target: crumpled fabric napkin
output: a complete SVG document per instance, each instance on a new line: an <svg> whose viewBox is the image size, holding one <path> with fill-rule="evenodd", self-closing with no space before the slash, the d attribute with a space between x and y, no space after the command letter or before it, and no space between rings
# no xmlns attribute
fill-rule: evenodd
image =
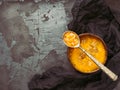
<svg viewBox="0 0 120 90"><path fill-rule="evenodd" d="M101 37L107 45L108 55L106 66L115 73L119 76L120 75L120 71L119 66L120 68L120 1L116 0L86 0L80 1L82 0L76 0L74 5L72 9L73 20L69 23L68 28L68 29L73 31L77 33L77 34L86 33L92 33ZM41 75L36 75L32 78L28 84L29 90L120 90L117 85L120 83L119 77L117 81L113 81L104 73L100 70L99 71L92 74L83 74L74 70L72 71L66 70L64 67L60 66L59 67L55 66L46 71Z"/></svg>

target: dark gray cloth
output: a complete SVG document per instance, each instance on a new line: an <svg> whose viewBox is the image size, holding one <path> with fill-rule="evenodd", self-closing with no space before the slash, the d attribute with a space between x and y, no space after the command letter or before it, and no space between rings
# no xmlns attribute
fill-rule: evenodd
<svg viewBox="0 0 120 90"><path fill-rule="evenodd" d="M95 34L101 37L105 42L107 46L108 53L108 57L106 65L111 70L118 75L120 75L120 68L119 70L120 64L120 18L120 2L117 0L105 0L107 1L101 0L83 0L81 3L81 0L76 0L76 1L72 9L73 20L69 23L68 28L68 29L76 32L77 34L86 33L86 32ZM31 80L28 85L29 89L32 90L113 90L116 86L118 82L120 82L119 78L118 80L114 82L105 74L99 70L98 72L91 74L83 74L76 71L71 71L71 72L67 70L63 67L62 66L60 67L53 67L49 69L41 75L35 75Z"/></svg>

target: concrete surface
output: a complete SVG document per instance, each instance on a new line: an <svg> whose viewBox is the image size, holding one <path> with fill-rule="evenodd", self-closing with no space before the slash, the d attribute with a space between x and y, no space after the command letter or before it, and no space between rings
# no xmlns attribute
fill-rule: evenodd
<svg viewBox="0 0 120 90"><path fill-rule="evenodd" d="M47 69L55 65L61 65L65 66L65 64L69 62L67 61L63 61L66 60L66 47L63 43L62 41L62 37L61 37L63 33L67 28L67 26L68 22L72 19L70 11L74 2L74 0L39 0L35 2L29 0L24 2L17 2L17 0L5 0L7 1L1 4L3 5L0 5L0 90L28 90L28 86L27 85L29 81L34 74L39 73L41 74L43 72ZM46 64L46 62L49 62L49 65ZM58 61L55 60L57 59Z"/></svg>

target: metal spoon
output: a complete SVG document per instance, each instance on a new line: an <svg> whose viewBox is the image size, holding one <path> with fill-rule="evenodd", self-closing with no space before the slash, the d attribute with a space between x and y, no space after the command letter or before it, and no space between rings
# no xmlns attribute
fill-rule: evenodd
<svg viewBox="0 0 120 90"><path fill-rule="evenodd" d="M80 38L79 37L75 32L71 31L67 31L63 33L63 42L64 42L66 46L73 48L78 48L82 50L97 66L99 66L100 69L104 72L114 81L116 81L118 79L118 75L117 75L114 73L109 69L101 63L95 58L85 50L80 46ZM74 46L72 46L68 45L68 44L65 39L66 38L64 38L66 33L70 33L70 32L74 34L77 38L78 42L79 43Z"/></svg>

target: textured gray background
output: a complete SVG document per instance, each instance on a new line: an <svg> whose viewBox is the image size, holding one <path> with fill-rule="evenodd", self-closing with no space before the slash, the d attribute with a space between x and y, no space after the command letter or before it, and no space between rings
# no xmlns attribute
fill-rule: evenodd
<svg viewBox="0 0 120 90"><path fill-rule="evenodd" d="M62 35L65 30L67 30L67 24L72 20L71 9L73 5L75 0L34 0L37 2L36 3L32 1L28 0L26 1L28 2L17 2L17 0L7 0L2 4L2 6L0 2L0 90L28 90L28 86L27 85L30 80L33 76L34 75L38 73L41 74L46 70L53 66L57 65L57 66L61 65L67 69L72 69L67 59L66 54L66 46L63 44L62 39ZM115 90L119 90L120 87L119 83L115 89Z"/></svg>
<svg viewBox="0 0 120 90"><path fill-rule="evenodd" d="M30 80L34 74L38 73L40 74L42 73L47 69L53 66L58 65L56 66L61 65L66 66L65 64L68 62L66 58L66 47L63 43L62 40L62 36L63 32L67 29L67 25L70 20L72 19L70 11L73 5L73 0L37 0L40 2L38 3L34 3L33 1L23 2L16 2L16 0L7 0L1 5L0 6L0 90L28 90L28 86L27 85Z"/></svg>

